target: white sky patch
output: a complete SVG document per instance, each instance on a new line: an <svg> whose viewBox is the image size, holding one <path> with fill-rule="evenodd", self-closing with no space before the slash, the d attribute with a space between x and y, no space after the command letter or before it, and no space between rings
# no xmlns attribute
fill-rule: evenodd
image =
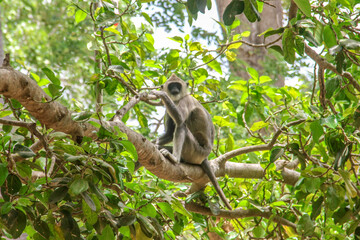
<svg viewBox="0 0 360 240"><path fill-rule="evenodd" d="M184 37L188 34L191 35L191 30L192 28L187 21L187 17L185 20L186 22L182 32L177 28L173 28L171 32L167 32L162 28L154 28L154 35L153 35L155 42L154 46L157 50L165 47L168 48L178 48L180 44L168 38L177 36ZM221 29L218 23L214 22L219 20L219 18L216 7L216 3L213 1L212 7L209 11L206 7L205 15L199 12L197 20L193 22L193 26L201 28L209 32L215 32L215 34L221 34ZM203 45L207 46L207 43L205 39L196 39Z"/></svg>

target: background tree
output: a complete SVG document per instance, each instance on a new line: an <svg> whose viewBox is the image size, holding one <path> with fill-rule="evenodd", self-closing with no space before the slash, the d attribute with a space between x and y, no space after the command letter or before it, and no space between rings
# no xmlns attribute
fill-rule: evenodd
<svg viewBox="0 0 360 240"><path fill-rule="evenodd" d="M226 239L271 238L290 238L346 239L358 237L359 187L358 91L360 35L357 26L360 4L356 1L319 1L297 0L290 3L289 22L280 28L266 31L264 39L273 35L281 37L282 47L274 47L289 64L296 64L296 58L306 57L316 65L311 86L273 88L270 84L272 79L252 68L246 68L251 79L224 79L221 75L225 67L220 57L224 55L229 59L236 57L232 51L244 45L241 33L234 41L234 30L240 22L233 17L241 12L248 18L256 16L261 1L237 0L240 4L222 18L230 20L225 24L219 23L225 34L225 38L218 37L218 48L212 50L189 35L171 37L180 46L175 49L155 50L152 32L154 23L150 15L143 11L149 5L140 1L100 1L96 7L92 2L75 1L66 7L73 21L64 22L64 27L53 29L67 40L74 31L81 36L78 40L84 55L70 55L76 60L57 65L54 51L34 53L26 65L34 64L37 73L22 74L24 67L8 55L0 69L0 92L5 99L0 116L2 127L0 135L0 182L2 198L0 202L0 235L15 238L26 232L31 239L196 239L220 237ZM209 180L199 166L183 164L174 165L162 156L151 141L157 136L162 120L157 113L159 102L148 92L159 87L173 71L189 83L192 93L211 113L217 132L213 151L208 158L234 210L225 211L212 187L206 187L204 192L199 191ZM32 39L23 48L47 49L41 44L51 42L29 26L10 28L12 18L4 18L5 50L15 56L18 50L12 41L19 42L20 37ZM34 26L42 26L40 15L57 16L58 12L65 12L65 6L30 1ZM210 1L192 1L177 3L176 11L184 10L182 17L191 22L197 15L210 7ZM67 90L63 80L75 73L60 70L78 66L85 58L92 63L84 65L90 78L83 78L90 87L85 87L83 82L69 81L74 88ZM95 91L103 91L102 109L95 109ZM43 55L54 61L50 67L35 64ZM94 69L92 57L96 49L101 66ZM135 161L139 161L144 167L134 172ZM28 35L16 35L17 31L26 31ZM83 86L80 94L75 86ZM59 48L60 53L68 48Z"/></svg>
<svg viewBox="0 0 360 240"><path fill-rule="evenodd" d="M240 25L235 28L235 33L247 36L243 39L254 45L244 44L241 48L238 48L236 52L237 56L235 61L230 62L231 72L237 76L246 79L250 78L245 68L251 67L257 70L261 74L268 75L272 77L276 86L284 86L284 75L286 74L283 69L285 64L272 53L268 51L263 47L253 47L257 45L265 44L265 39L262 33L269 29L277 29L283 26L283 14L282 1L278 0L273 1L265 1L257 3L256 1L248 1L250 2L243 1L243 9L245 9L245 2L246 2L246 9L250 8L247 3L254 4L259 4L258 9L259 7L258 17L251 17L248 19L249 14L242 14L237 17L240 19ZM223 19L225 13L225 21L228 12L238 10L238 6L241 1L222 1L218 0L216 3L218 12L220 19ZM278 36L271 36L267 38L267 43L273 43L268 46L276 44L282 45ZM267 67L265 63L278 61L278 64L272 64ZM235 35L233 40L237 40L236 38L241 35Z"/></svg>

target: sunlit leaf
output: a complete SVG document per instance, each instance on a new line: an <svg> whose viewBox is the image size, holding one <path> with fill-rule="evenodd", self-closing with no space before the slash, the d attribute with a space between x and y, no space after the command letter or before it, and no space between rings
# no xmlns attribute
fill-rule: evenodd
<svg viewBox="0 0 360 240"><path fill-rule="evenodd" d="M309 0L294 0L294 1L301 11L308 17L312 16L311 15L311 6Z"/></svg>

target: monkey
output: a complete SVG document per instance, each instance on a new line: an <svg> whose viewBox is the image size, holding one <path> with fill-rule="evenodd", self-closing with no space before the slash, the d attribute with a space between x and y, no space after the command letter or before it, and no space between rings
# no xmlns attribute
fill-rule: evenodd
<svg viewBox="0 0 360 240"><path fill-rule="evenodd" d="M162 154L174 162L178 163L181 161L192 164L200 165L209 178L220 197L226 206L231 210L232 209L217 181L216 177L209 164L208 157L212 150L215 134L215 129L209 112L193 97L188 92L188 84L174 74L161 86L161 91L152 91L153 94L161 98L166 108L165 119L165 133L156 140L156 143L159 147ZM173 141L173 148L164 145ZM168 153L171 152L173 157Z"/></svg>

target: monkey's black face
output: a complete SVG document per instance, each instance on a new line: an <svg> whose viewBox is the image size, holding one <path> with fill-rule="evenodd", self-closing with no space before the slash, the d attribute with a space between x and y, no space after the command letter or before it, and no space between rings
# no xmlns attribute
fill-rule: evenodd
<svg viewBox="0 0 360 240"><path fill-rule="evenodd" d="M170 83L168 86L168 90L170 94L174 96L178 95L181 91L182 85L180 83L174 82L175 83Z"/></svg>

